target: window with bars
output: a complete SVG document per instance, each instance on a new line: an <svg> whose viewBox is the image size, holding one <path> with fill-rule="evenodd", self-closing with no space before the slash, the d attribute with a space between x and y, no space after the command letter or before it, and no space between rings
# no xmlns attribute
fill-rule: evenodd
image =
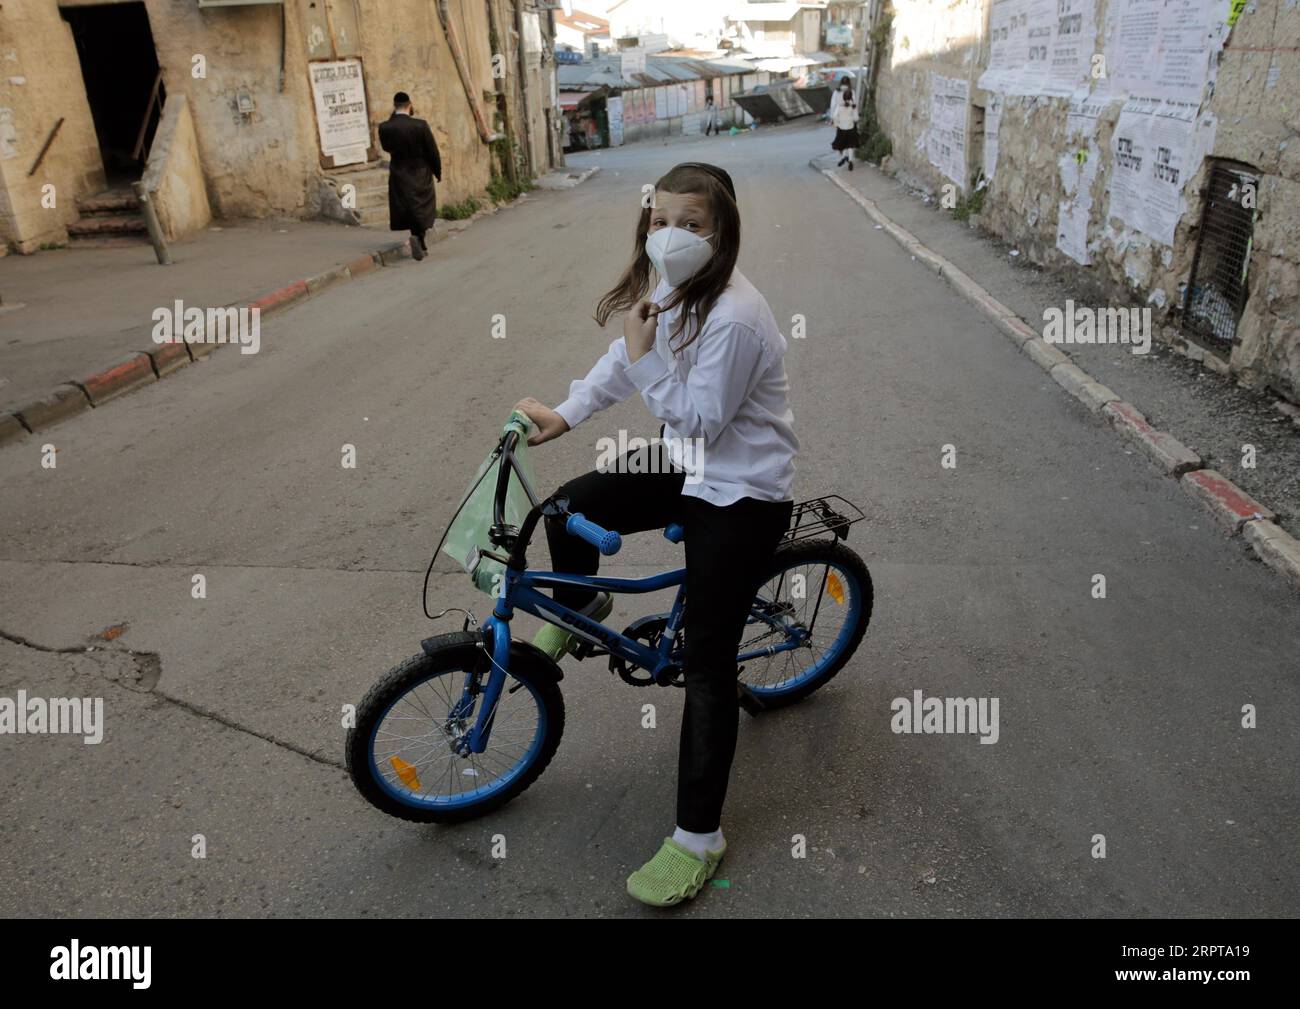
<svg viewBox="0 0 1300 1009"><path fill-rule="evenodd" d="M1245 305L1248 292L1247 278L1253 238L1253 227L1260 174L1257 169L1237 162L1219 161L1212 163L1202 195L1202 219L1183 305L1183 330L1226 347L1235 342L1237 326Z"/></svg>

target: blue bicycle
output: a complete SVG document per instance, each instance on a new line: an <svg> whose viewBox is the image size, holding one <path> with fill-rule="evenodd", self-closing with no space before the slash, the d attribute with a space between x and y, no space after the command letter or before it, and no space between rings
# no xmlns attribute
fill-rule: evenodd
<svg viewBox="0 0 1300 1009"><path fill-rule="evenodd" d="M510 620L518 609L570 630L580 641L575 658L608 657L611 671L633 686L683 686L684 568L635 579L529 571L525 552L542 517L562 518L569 533L593 544L605 557L618 553L621 537L569 511L565 497L537 499L514 455L519 432L507 430L492 456L499 457L491 541L502 553L485 553L505 566L503 582L491 617L476 628L468 615L463 630L424 639L421 653L390 671L364 696L346 740L346 762L354 784L367 800L388 814L418 822L458 822L488 813L518 795L542 774L558 748L565 721L559 665L529 643L512 638ZM795 504L790 524L753 603L738 655L738 704L752 715L795 703L825 684L843 667L861 642L871 616L874 588L865 562L841 541L863 512L834 494ZM539 589L576 585L616 593L643 593L678 586L671 611L641 618L620 632L558 603ZM504 522L504 505L512 471L518 477L532 506L520 528ZM682 542L683 529L673 523L663 533L673 543Z"/></svg>

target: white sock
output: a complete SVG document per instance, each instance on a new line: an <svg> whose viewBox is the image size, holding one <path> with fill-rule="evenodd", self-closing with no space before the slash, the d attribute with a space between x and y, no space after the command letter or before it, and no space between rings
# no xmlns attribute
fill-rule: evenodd
<svg viewBox="0 0 1300 1009"><path fill-rule="evenodd" d="M693 833L677 827L674 833L672 840L703 858L710 852L716 852L720 850L725 842L721 828L709 833Z"/></svg>

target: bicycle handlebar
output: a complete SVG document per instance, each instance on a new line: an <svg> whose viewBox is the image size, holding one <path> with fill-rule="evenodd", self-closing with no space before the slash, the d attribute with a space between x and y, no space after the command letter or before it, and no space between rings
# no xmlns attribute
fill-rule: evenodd
<svg viewBox="0 0 1300 1009"><path fill-rule="evenodd" d="M519 438L518 432L514 430L509 430L503 436L501 445L502 453L497 475L497 480L494 497L493 512L494 525L500 526L504 524L504 508L512 465L512 455Z"/></svg>
<svg viewBox="0 0 1300 1009"><path fill-rule="evenodd" d="M621 549L621 535L617 532L607 530L585 518L581 513L570 513L565 526L567 532L595 546L603 556L612 556Z"/></svg>
<svg viewBox="0 0 1300 1009"><path fill-rule="evenodd" d="M519 431L511 429L505 432L500 443L500 460L493 504L493 517L495 528L505 528L505 508L511 470L516 472L533 507L527 517L511 552L511 560L523 564L523 550L531 536L545 503L538 500L514 460L514 452L520 437ZM621 537L619 533L608 530L588 520L582 514L567 512L567 500L559 499L559 514L566 515L566 531L592 545L604 556L612 556L621 550Z"/></svg>

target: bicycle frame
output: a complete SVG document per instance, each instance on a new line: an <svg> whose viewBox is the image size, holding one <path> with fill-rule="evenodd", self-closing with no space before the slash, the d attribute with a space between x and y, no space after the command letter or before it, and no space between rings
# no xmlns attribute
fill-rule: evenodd
<svg viewBox="0 0 1300 1009"><path fill-rule="evenodd" d="M496 558L506 562L501 591L491 616L481 627L491 660L491 671L481 691L483 701L471 731L462 738L459 747L462 753L482 753L487 745L496 708L510 666L511 622L515 610L522 610L548 622L562 626L581 639L657 676L673 663L672 648L685 611L685 567L642 578L603 577L528 570L525 565L525 551L543 509L553 500L539 501L512 457L514 442L509 434L502 437L494 529L508 535L502 514L502 505L510 471L516 472L533 506L523 528L511 540L509 558ZM615 593L642 594L675 586L679 587L659 643L654 649L562 604L538 590L544 588L576 588ZM779 643L743 653L737 656L737 664L801 647L811 630L794 628L773 615L751 611L748 623L760 620L785 633L784 639ZM481 669L467 673L462 695L450 713L452 719L469 715L478 692Z"/></svg>
<svg viewBox="0 0 1300 1009"><path fill-rule="evenodd" d="M685 567L638 579L573 575L544 571L507 571L501 596L482 629L491 643L492 669L482 693L483 702L476 721L464 744L467 752L483 752L490 736L491 718L508 673L511 638L510 622L517 609L564 627L578 637L655 675L672 664L672 647L681 624L685 603ZM537 590L541 588L580 588L632 594L652 592L678 585L678 590L659 643L654 649L556 601ZM737 655L738 664L800 647L808 632L792 628L767 614L751 614L750 621L761 620L787 634L782 642ZM473 674L468 674L463 695L454 712L468 711L473 702Z"/></svg>

